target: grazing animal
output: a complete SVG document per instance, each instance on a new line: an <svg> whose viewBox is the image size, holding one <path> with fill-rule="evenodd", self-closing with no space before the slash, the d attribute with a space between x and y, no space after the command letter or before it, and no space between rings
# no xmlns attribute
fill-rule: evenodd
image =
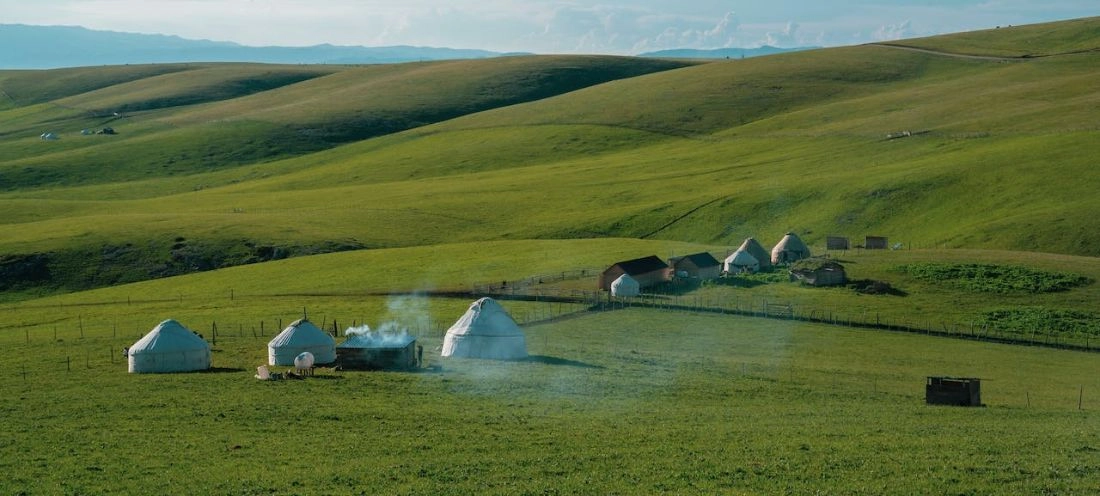
<svg viewBox="0 0 1100 496"><path fill-rule="evenodd" d="M302 352L294 358L294 363L296 374L303 377L307 375L312 375L314 363L314 355L309 352Z"/></svg>

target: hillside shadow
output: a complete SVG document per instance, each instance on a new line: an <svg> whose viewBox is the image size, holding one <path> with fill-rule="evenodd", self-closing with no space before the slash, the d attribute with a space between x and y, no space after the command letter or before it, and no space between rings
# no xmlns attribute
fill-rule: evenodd
<svg viewBox="0 0 1100 496"><path fill-rule="evenodd" d="M583 362L556 357L541 355L529 355L528 357L516 361L540 363L550 365L565 366L569 366L581 368L599 369L603 369L603 366L590 364Z"/></svg>

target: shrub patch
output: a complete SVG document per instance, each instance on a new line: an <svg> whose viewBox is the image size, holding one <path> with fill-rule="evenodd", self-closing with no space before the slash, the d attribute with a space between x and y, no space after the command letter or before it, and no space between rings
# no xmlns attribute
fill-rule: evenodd
<svg viewBox="0 0 1100 496"><path fill-rule="evenodd" d="M915 263L899 266L899 270L927 282L947 285L969 291L989 293L1029 293L1034 294L1064 291L1094 282L1087 277L1072 273L1044 271L1016 265Z"/></svg>
<svg viewBox="0 0 1100 496"><path fill-rule="evenodd" d="M1063 336L1082 335L1100 336L1100 314L1070 310L1051 309L1043 307L1017 307L1018 308L992 310L984 313L979 320L979 324L990 327L999 331L1023 334L1038 332L1042 334Z"/></svg>

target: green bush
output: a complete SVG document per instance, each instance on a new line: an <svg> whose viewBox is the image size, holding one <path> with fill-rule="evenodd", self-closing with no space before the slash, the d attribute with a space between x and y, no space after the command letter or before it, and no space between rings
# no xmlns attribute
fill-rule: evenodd
<svg viewBox="0 0 1100 496"><path fill-rule="evenodd" d="M915 263L899 266L899 270L926 282L943 284L969 291L991 293L1026 293L1037 294L1064 291L1089 284L1093 281L1087 277L1072 273L1043 271L1016 265L964 264Z"/></svg>
<svg viewBox="0 0 1100 496"><path fill-rule="evenodd" d="M1100 314L1069 310L1052 309L1043 307L1019 307L1008 309L1001 309L985 312L979 321L981 325L990 327L998 331L1025 334L1035 332L1048 335L1071 336L1089 335L1094 336L1100 335Z"/></svg>

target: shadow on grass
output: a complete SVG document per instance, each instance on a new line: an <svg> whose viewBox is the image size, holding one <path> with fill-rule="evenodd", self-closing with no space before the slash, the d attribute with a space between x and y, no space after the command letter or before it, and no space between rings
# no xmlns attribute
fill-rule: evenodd
<svg viewBox="0 0 1100 496"><path fill-rule="evenodd" d="M520 361L540 363L549 365L570 366L582 368L602 369L605 367L598 365L594 365L583 362L556 357L541 355L530 355L524 359L516 360Z"/></svg>
<svg viewBox="0 0 1100 496"><path fill-rule="evenodd" d="M345 377L338 375L313 375L311 376L306 376L301 379L305 380L341 380Z"/></svg>
<svg viewBox="0 0 1100 496"><path fill-rule="evenodd" d="M881 295L902 296L909 296L906 291L893 287L889 282L866 279L862 280L853 280L848 282L847 286L861 294Z"/></svg>
<svg viewBox="0 0 1100 496"><path fill-rule="evenodd" d="M708 283L719 286L724 286L740 288L752 288L768 284L768 282L755 279L750 279L734 276L736 277L726 277L715 279Z"/></svg>
<svg viewBox="0 0 1100 496"><path fill-rule="evenodd" d="M205 370L197 371L200 373L237 373L244 372L247 370L242 368L224 367L212 367Z"/></svg>

